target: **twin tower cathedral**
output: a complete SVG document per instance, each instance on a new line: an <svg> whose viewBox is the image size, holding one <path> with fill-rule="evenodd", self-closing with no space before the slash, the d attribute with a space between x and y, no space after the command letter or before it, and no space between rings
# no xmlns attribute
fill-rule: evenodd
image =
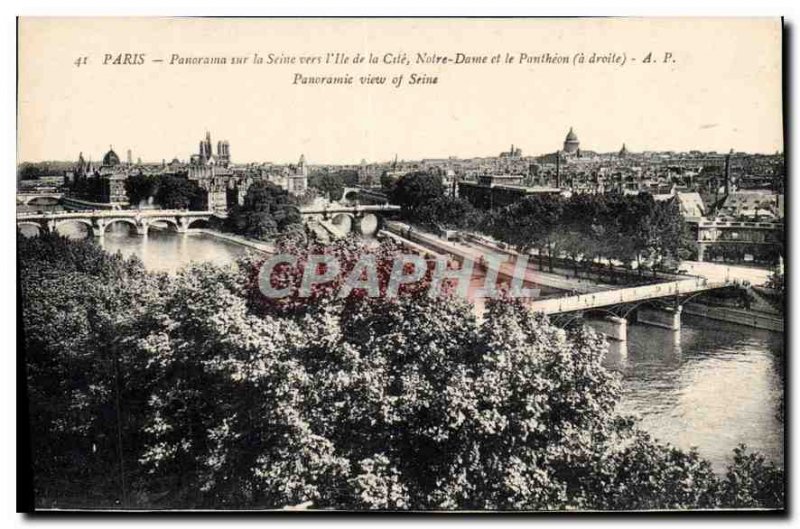
<svg viewBox="0 0 800 529"><path fill-rule="evenodd" d="M210 132L206 132L205 139L200 141L198 154L193 154L190 161L191 165L198 166L217 165L215 166L227 167L230 163L230 155L229 142L226 140L218 141L216 155L213 151Z"/></svg>

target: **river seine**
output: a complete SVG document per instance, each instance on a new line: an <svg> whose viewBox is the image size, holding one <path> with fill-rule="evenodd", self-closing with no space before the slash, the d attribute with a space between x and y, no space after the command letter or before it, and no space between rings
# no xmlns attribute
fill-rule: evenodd
<svg viewBox="0 0 800 529"><path fill-rule="evenodd" d="M685 315L679 338L671 331L637 324L629 325L627 352L612 344L606 366L622 374L623 394L620 411L638 416L640 426L656 438L684 449L697 447L701 455L711 461L716 471L723 472L731 459L733 448L742 443L762 453L769 459L783 466L783 426L778 417L783 393L782 360L784 345L784 335ZM202 234L181 235L164 231L151 231L147 238L129 235L125 226L115 226L105 235L102 245L109 252L138 256L148 269L173 273L188 262L197 261L227 264L249 251L242 246Z"/></svg>

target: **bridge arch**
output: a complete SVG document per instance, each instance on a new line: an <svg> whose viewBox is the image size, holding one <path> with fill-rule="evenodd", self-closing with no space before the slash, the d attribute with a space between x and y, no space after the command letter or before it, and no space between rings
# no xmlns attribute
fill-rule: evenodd
<svg viewBox="0 0 800 529"><path fill-rule="evenodd" d="M617 309L616 312L611 314L626 319L635 311L642 307L647 306L658 308L663 308L664 304L664 300L660 298L656 298L654 299L650 299L642 300L628 304L620 305L613 308Z"/></svg>
<svg viewBox="0 0 800 529"><path fill-rule="evenodd" d="M49 196L34 196L26 198L23 202L26 206L27 205L54 206L59 204L61 200L57 197Z"/></svg>
<svg viewBox="0 0 800 529"><path fill-rule="evenodd" d="M134 219L122 217L108 219L102 224L101 229L103 235L111 225L122 222L131 226L138 232L139 227Z"/></svg>
<svg viewBox="0 0 800 529"><path fill-rule="evenodd" d="M75 224L82 225L86 227L86 231L87 237L91 237L93 232L93 227L91 221L87 219L77 218L73 219L63 219L56 222L54 227L54 231L62 235L67 236L71 234L65 233L62 228L70 224Z"/></svg>
<svg viewBox="0 0 800 529"><path fill-rule="evenodd" d="M45 231L43 227L40 223L32 221L22 221L17 223L18 228L23 234L23 235L32 237L41 235ZM33 228L26 231L22 230L23 227ZM35 233L31 233L35 231Z"/></svg>
<svg viewBox="0 0 800 529"><path fill-rule="evenodd" d="M376 234L383 226L383 218L381 215L377 215L373 213L367 213L359 219L357 230L361 235L367 235L371 236Z"/></svg>
<svg viewBox="0 0 800 529"><path fill-rule="evenodd" d="M152 226L162 223L166 224L170 229L170 231L174 231L176 232L180 231L180 226L175 218L165 217L158 217L154 218L147 219L147 225Z"/></svg>
<svg viewBox="0 0 800 529"><path fill-rule="evenodd" d="M350 188L346 187L343 191L342 195L341 200L354 202L359 200L360 189L355 188Z"/></svg>
<svg viewBox="0 0 800 529"><path fill-rule="evenodd" d="M569 313L548 315L548 319L551 324L559 328L564 329L568 328L575 323L582 322L584 318L582 313L578 312L579 313Z"/></svg>
<svg viewBox="0 0 800 529"><path fill-rule="evenodd" d="M348 234L352 232L354 227L354 215L347 213L337 213L332 217L331 222L334 225L345 234Z"/></svg>
<svg viewBox="0 0 800 529"><path fill-rule="evenodd" d="M598 308L592 308L574 312L562 313L558 313L549 315L550 322L557 327L564 329L566 329L576 322L581 322L592 316L603 316L617 318L625 317L610 309L600 307Z"/></svg>
<svg viewBox="0 0 800 529"><path fill-rule="evenodd" d="M211 217L200 217L198 218L192 218L187 220L186 225L187 229L200 228L202 229L211 227Z"/></svg>
<svg viewBox="0 0 800 529"><path fill-rule="evenodd" d="M680 300L679 304L682 306L694 299L701 296L709 294L709 293L713 291L707 290L703 291L696 292ZM724 289L718 289L721 290L726 290Z"/></svg>

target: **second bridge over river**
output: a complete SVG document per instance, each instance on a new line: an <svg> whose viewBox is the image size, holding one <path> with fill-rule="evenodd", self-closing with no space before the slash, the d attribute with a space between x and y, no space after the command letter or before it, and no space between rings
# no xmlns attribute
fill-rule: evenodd
<svg viewBox="0 0 800 529"><path fill-rule="evenodd" d="M630 286L620 286L587 282L576 278L537 270L530 264L524 271L524 279L526 283L542 285L561 290L565 295L527 301L531 311L548 315L556 325L566 326L585 317L591 317L593 326L611 338L621 341L627 340L627 324L629 319L635 315L638 322L673 330L680 330L682 308L688 302L709 291L734 287L741 282L734 277L728 277L724 281L701 276L677 275L666 275L649 284ZM409 249L435 257L447 254L459 261L467 259L478 262L489 253L497 254L507 257L509 262L500 267L498 276L509 278L515 268L513 264L519 256L517 252L491 243L468 237L459 241L447 240L436 235L412 228L400 222L388 222L385 228L388 236L408 243Z"/></svg>

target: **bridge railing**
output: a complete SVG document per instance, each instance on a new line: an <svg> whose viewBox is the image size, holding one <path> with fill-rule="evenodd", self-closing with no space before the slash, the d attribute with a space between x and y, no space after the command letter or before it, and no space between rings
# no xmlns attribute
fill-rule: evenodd
<svg viewBox="0 0 800 529"><path fill-rule="evenodd" d="M42 213L27 213L23 212L17 213L17 219L55 219L105 217L110 218L142 218L172 216L181 217L208 216L216 214L212 211L173 210L117 210L113 211L107 210L87 210L78 212L64 212L54 213L50 212Z"/></svg>
<svg viewBox="0 0 800 529"><path fill-rule="evenodd" d="M349 213L372 212L400 211L401 207L397 205L385 204L379 205L364 205L344 206L322 207L315 207L299 208L301 214L324 214Z"/></svg>
<svg viewBox="0 0 800 529"><path fill-rule="evenodd" d="M705 278L694 278L685 280L599 292L535 301L530 304L530 309L535 312L541 312L548 314L586 310L652 299L657 299L725 287L730 283L724 282L718 283L709 281Z"/></svg>

